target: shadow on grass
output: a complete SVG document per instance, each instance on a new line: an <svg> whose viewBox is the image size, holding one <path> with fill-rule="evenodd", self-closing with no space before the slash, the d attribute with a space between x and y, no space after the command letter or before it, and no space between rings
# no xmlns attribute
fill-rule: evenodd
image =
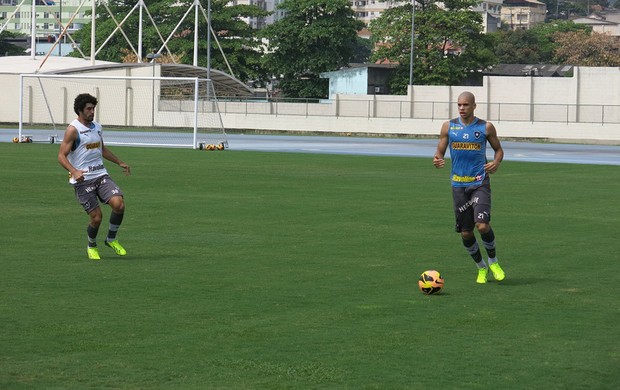
<svg viewBox="0 0 620 390"><path fill-rule="evenodd" d="M533 285L537 284L548 283L550 279L546 278L527 277L529 278L507 278L502 281L489 280L485 285L495 285L500 287L502 286L506 287L519 286Z"/></svg>

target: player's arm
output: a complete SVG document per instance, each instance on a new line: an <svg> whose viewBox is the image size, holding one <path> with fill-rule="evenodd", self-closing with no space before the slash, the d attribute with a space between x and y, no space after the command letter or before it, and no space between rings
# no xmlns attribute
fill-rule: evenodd
<svg viewBox="0 0 620 390"><path fill-rule="evenodd" d="M58 160L61 166L67 170L75 181L80 182L84 180L84 176L85 171L77 169L69 162L68 158L68 154L71 152L73 144L76 142L78 135L77 129L73 126L69 125L66 130L64 134L63 139L60 145L58 156Z"/></svg>
<svg viewBox="0 0 620 390"><path fill-rule="evenodd" d="M486 127L487 140L495 152L493 160L484 165L485 171L491 174L495 173L499 168L504 156L504 152L497 134L496 128L491 122L487 122Z"/></svg>
<svg viewBox="0 0 620 390"><path fill-rule="evenodd" d="M445 166L445 162L444 158L448 145L449 138L448 137L449 123L447 120L442 126L440 133L438 145L433 159L433 163L436 168L442 168Z"/></svg>
<svg viewBox="0 0 620 390"><path fill-rule="evenodd" d="M120 159L110 150L106 147L102 139L102 156L106 159L118 165L123 168L125 175L129 175L131 174L130 167L124 162Z"/></svg>

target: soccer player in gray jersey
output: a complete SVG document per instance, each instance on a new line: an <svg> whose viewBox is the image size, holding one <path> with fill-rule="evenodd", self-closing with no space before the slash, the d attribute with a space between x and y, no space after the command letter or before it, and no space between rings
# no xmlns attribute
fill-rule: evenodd
<svg viewBox="0 0 620 390"><path fill-rule="evenodd" d="M89 223L87 229L88 242L87 251L89 259L96 260L100 259L96 241L102 218L102 212L98 201L109 204L112 210L110 217L108 234L104 244L114 250L118 255L123 256L127 253L117 240L116 236L123 219L125 208L123 193L109 175L103 163L104 158L120 166L126 175L130 175L130 167L105 147L102 136L102 128L100 124L94 121L95 108L97 104L97 99L89 94L80 94L74 100L74 110L78 117L67 127L59 150L58 161L69 173L69 183L73 185L77 199L89 216Z"/></svg>
<svg viewBox="0 0 620 390"><path fill-rule="evenodd" d="M443 168L445 164L444 156L449 146L451 159L451 178L454 208L456 220L456 231L460 233L464 246L476 263L478 270L477 283L486 283L489 268L497 281L505 279L505 274L496 257L495 234L490 224L491 214L491 196L490 175L497 171L503 159L504 153L494 125L490 122L477 118L474 114L476 106L474 94L464 91L458 98L459 117L446 122L442 126L438 143L433 162L436 168ZM478 231L488 255L488 268L482 256L474 232L474 226ZM488 142L494 151L493 161L486 160L486 146Z"/></svg>

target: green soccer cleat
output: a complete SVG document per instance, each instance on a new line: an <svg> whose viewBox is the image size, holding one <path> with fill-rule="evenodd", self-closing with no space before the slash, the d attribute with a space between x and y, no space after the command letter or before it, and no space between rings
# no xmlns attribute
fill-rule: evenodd
<svg viewBox="0 0 620 390"><path fill-rule="evenodd" d="M501 281L505 278L505 274L501 267L500 267L499 263L494 263L489 265L490 270L491 270L494 277L496 281Z"/></svg>
<svg viewBox="0 0 620 390"><path fill-rule="evenodd" d="M87 247L87 250L88 258L92 260L100 260L100 256L97 247Z"/></svg>
<svg viewBox="0 0 620 390"><path fill-rule="evenodd" d="M477 283L481 284L485 284L487 281L488 268L479 268L478 271L478 275L476 281Z"/></svg>
<svg viewBox="0 0 620 390"><path fill-rule="evenodd" d="M122 247L118 241L118 240L109 241L105 240L105 245L111 248L115 251L117 255L121 256L125 256L127 254L126 250Z"/></svg>

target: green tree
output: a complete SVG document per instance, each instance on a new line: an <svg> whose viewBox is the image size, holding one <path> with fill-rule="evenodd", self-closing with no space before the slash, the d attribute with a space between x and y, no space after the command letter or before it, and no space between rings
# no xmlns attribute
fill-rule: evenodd
<svg viewBox="0 0 620 390"><path fill-rule="evenodd" d="M264 16L269 14L255 6L241 5L228 6L227 0L211 0L211 24L224 55L222 55L215 39L211 38L211 67L229 73L226 61L231 65L233 75L244 82L251 80L260 82L266 80L266 74L261 67L261 44L257 37L257 32L240 18ZM194 2L191 0L155 0L147 2L147 8L154 21L153 25L145 12L143 12L143 55L159 49L171 33ZM130 51L130 46L121 33L117 32L103 48L99 48L116 29L116 24L102 4L97 9L98 16L96 22L96 42L99 52L97 59L121 63ZM192 64L194 52L194 10L192 10L175 31L174 36L167 44L172 54L184 64ZM203 14L199 11L198 65L207 67L207 23ZM136 9L123 25L123 30L136 50L139 36L139 15ZM119 23L131 10L135 5L135 1L119 0L108 0L108 6ZM90 53L90 23L73 35L81 44L81 48L84 53ZM206 15L207 0L201 0Z"/></svg>
<svg viewBox="0 0 620 390"><path fill-rule="evenodd" d="M27 54L24 49L14 44L7 41L7 39L14 38L18 37L18 35L14 33L5 30L0 33L0 56L14 56Z"/></svg>
<svg viewBox="0 0 620 390"><path fill-rule="evenodd" d="M534 64L543 62L541 52L536 35L529 30L504 30L496 32L492 36L497 39L494 47L494 51L497 57L499 63L510 64Z"/></svg>
<svg viewBox="0 0 620 390"><path fill-rule="evenodd" d="M351 62L356 63L367 63L372 53L372 44L371 40L366 38L362 38L358 36L356 39L356 43L354 47L354 53Z"/></svg>
<svg viewBox="0 0 620 390"><path fill-rule="evenodd" d="M482 32L481 16L469 9L478 2L474 0L449 0L440 2L436 0L422 0L416 2L413 75L413 83L420 85L454 85L462 83L474 75L479 75L479 71L494 63L494 55L487 47L489 40ZM402 6L389 9L371 23L369 28L377 47L370 60L385 60L399 64L389 86L394 93L405 93L408 81L411 52L411 24L412 8L410 3Z"/></svg>
<svg viewBox="0 0 620 390"><path fill-rule="evenodd" d="M592 30L590 26L582 24L578 24L565 20L557 20L536 25L530 31L536 38L537 44L540 54L541 62L554 62L554 53L557 48L557 44L555 40L555 33L560 32L567 32L582 31L589 34Z"/></svg>
<svg viewBox="0 0 620 390"><path fill-rule="evenodd" d="M541 23L529 30L503 30L489 34L495 43L493 47L499 63L514 64L554 63L554 51L558 48L554 37L556 32L582 31L591 31L591 27L584 25L576 24L571 21L563 21L555 20L547 23Z"/></svg>
<svg viewBox="0 0 620 390"><path fill-rule="evenodd" d="M286 0L277 7L286 11L284 18L263 29L263 36L269 40L270 51L265 57L265 66L276 78L280 79L279 87L286 97L322 98L328 96L328 80L320 78L319 73L327 71L331 71L347 65L354 58L357 41L357 31L363 27L363 23L356 20L348 0Z"/></svg>
<svg viewBox="0 0 620 390"><path fill-rule="evenodd" d="M557 46L555 53L555 58L558 63L565 63L580 66L603 67L616 67L620 66L620 41L611 35L596 33L590 33L583 31L556 32L554 36Z"/></svg>

